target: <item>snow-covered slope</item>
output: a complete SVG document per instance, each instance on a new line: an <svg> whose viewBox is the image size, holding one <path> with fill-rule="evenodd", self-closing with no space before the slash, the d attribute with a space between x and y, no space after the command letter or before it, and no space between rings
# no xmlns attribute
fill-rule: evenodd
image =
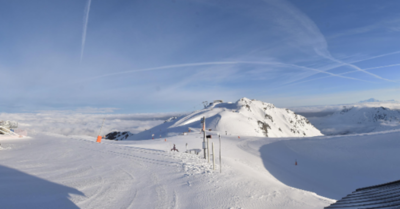
<svg viewBox="0 0 400 209"><path fill-rule="evenodd" d="M383 107L374 107L356 106L351 107L345 107L341 110L336 112L332 115L325 117L313 119L310 119L316 127L320 129L324 134L332 135L339 134L364 133L391 130L400 128L400 111L387 108Z"/></svg>
<svg viewBox="0 0 400 209"><path fill-rule="evenodd" d="M283 184L266 169L258 151L260 145L247 144L247 141L260 141L262 145L279 140L286 140L289 138L279 138L243 137L239 139L234 136L222 136L222 173L217 159L215 171L211 163L204 159L202 153L198 155L184 152L188 143L188 149L201 148L202 140L197 133L192 132L187 135L164 139L128 141L103 140L99 145L95 137L50 135L34 135L32 139L0 140L3 150L0 150L0 196L1 208L46 208L69 209L73 208L92 209L102 208L147 209L185 209L238 208L255 209L263 208L284 209L319 209L332 204L334 200L320 196L314 193L291 187ZM291 157L284 169L295 168ZM215 150L219 150L219 145L215 139L216 135L212 133ZM180 152L170 152L174 144ZM279 149L285 153L291 150Z"/></svg>
<svg viewBox="0 0 400 209"><path fill-rule="evenodd" d="M210 208L257 209L262 208L285 209L321 209L333 203L335 199L341 198L358 188L398 180L400 171L400 167L394 165L398 164L400 142L399 137L400 131L341 136L328 136L296 138L276 138L221 136L222 165L219 160L219 142L214 132L212 139L216 153L216 167L214 171L212 161L204 160L202 154L188 154L186 150L201 148L202 140L196 132L164 139L128 141L103 140L99 145L95 137L77 136L65 136L50 134L33 135L31 139L1 139L0 160L0 196L1 208L89 208L175 208L206 209ZM179 152L170 151L175 144Z"/></svg>
<svg viewBox="0 0 400 209"><path fill-rule="evenodd" d="M218 132L222 135L243 136L276 137L293 137L316 136L322 135L320 131L313 126L305 117L298 115L287 109L277 108L272 104L246 98L243 98L234 103L211 103L208 107L177 118L171 118L164 123L149 130L137 134L127 139L151 139L153 135L157 138L179 135L190 130L197 131L201 128L201 119L206 116L206 130L210 129L214 132Z"/></svg>

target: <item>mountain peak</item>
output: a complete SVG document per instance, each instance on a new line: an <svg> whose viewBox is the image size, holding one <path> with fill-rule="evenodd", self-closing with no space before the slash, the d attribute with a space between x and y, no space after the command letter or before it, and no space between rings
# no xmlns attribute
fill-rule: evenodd
<svg viewBox="0 0 400 209"><path fill-rule="evenodd" d="M220 101L205 108L166 122L149 130L137 134L131 137L131 139L147 139L151 138L153 134L158 137L167 137L176 135L180 135L190 130L198 133L202 129L201 120L204 116L206 119L206 130L219 133L224 135L241 136L274 137L293 137L316 136L322 135L320 131L313 126L306 118L287 109L277 108L272 104L244 97L233 103Z"/></svg>

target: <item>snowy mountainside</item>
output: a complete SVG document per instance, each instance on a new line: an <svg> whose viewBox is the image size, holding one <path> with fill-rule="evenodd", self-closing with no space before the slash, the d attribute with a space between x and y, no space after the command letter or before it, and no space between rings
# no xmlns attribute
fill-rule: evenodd
<svg viewBox="0 0 400 209"><path fill-rule="evenodd" d="M363 133L391 130L400 128L400 111L384 107L374 107L356 106L348 107L344 106L342 110L338 111L331 115L326 117L316 118L310 118L314 125L318 128L325 134L331 135L340 134Z"/></svg>
<svg viewBox="0 0 400 209"><path fill-rule="evenodd" d="M151 139L154 133L154 138L160 138L179 135L190 130L198 132L201 128L201 120L205 115L206 119L206 130L210 129L214 132L218 132L222 135L252 136L265 137L293 137L316 136L322 135L320 131L313 126L305 117L296 114L292 111L287 109L277 108L272 104L246 98L243 98L234 103L224 103L222 102L212 103L207 107L201 110L195 111L185 116L169 119L164 123L150 129L134 135L128 138L136 140L143 139Z"/></svg>

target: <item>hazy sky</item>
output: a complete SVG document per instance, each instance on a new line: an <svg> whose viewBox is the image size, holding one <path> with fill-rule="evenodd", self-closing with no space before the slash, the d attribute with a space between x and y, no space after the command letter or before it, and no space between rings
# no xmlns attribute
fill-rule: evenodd
<svg viewBox="0 0 400 209"><path fill-rule="evenodd" d="M373 97L381 100L400 99L400 1L394 0L377 1L373 0L295 0L291 1L277 0L133 0L42 0L38 1L24 0L0 0L0 112L33 112L38 111L88 109L95 112L136 113L151 112L182 112L201 108L201 101L219 99L234 101L242 97L254 98L283 107L348 103Z"/></svg>

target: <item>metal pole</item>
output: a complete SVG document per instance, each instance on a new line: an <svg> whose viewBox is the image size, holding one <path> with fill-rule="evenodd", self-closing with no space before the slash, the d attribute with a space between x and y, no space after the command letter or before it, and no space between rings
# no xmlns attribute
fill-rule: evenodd
<svg viewBox="0 0 400 209"><path fill-rule="evenodd" d="M212 150L213 164L213 170L215 170L215 160L214 149L214 145L212 141Z"/></svg>
<svg viewBox="0 0 400 209"><path fill-rule="evenodd" d="M204 157L206 160L206 140L205 142L206 138L205 125L205 117L203 117L203 143Z"/></svg>
<svg viewBox="0 0 400 209"><path fill-rule="evenodd" d="M207 153L208 163L210 163L210 157L209 144L209 138L207 138Z"/></svg>
<svg viewBox="0 0 400 209"><path fill-rule="evenodd" d="M222 165L221 160L222 162L221 157L221 137L219 134L219 157L220 171L221 174L222 170Z"/></svg>

